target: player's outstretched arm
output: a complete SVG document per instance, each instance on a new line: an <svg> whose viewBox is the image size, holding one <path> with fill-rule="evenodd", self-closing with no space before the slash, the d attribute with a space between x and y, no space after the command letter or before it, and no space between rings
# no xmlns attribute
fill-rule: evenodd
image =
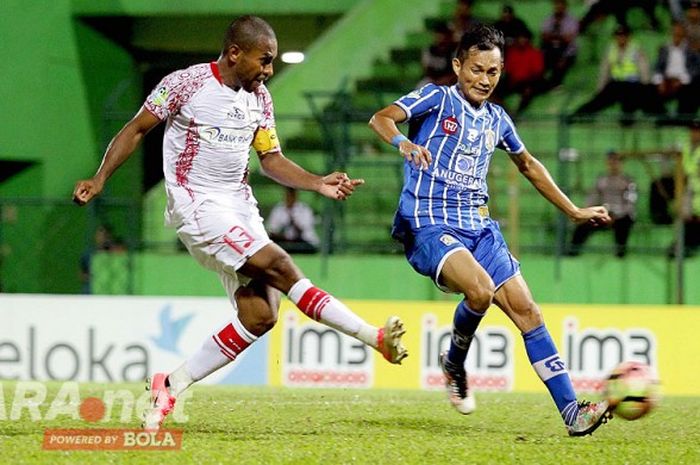
<svg viewBox="0 0 700 465"><path fill-rule="evenodd" d="M271 153L259 154L261 164L264 174L282 185L299 189L314 191L334 200L345 200L352 194L357 186L364 184L364 179L351 179L345 172L333 172L323 177L309 172L284 156L279 150Z"/></svg>
<svg viewBox="0 0 700 465"><path fill-rule="evenodd" d="M142 107L131 121L127 123L111 141L106 151L102 161L96 173L92 178L78 181L73 192L73 201L81 206L86 204L102 192L105 183L118 167L122 165L133 153L145 135L161 121L157 117Z"/></svg>
<svg viewBox="0 0 700 465"><path fill-rule="evenodd" d="M595 224L605 224L610 223L611 219L605 206L596 206L584 208L577 207L556 184L548 171L542 163L526 150L518 154L510 154L511 160L515 163L519 170L543 196L564 213L575 223L584 223L589 221Z"/></svg>
<svg viewBox="0 0 700 465"><path fill-rule="evenodd" d="M416 167L423 169L427 169L432 160L431 155L427 148L413 143L402 134L396 124L405 121L407 116L403 109L397 105L392 104L384 108L373 115L369 122L369 126L379 135L382 140L393 145L398 148L401 155L410 162L414 163Z"/></svg>

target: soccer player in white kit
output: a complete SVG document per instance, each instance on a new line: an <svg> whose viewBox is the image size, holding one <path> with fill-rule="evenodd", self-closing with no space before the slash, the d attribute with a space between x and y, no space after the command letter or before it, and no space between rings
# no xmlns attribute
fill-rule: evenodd
<svg viewBox="0 0 700 465"><path fill-rule="evenodd" d="M273 73L273 61L277 54L277 40L274 32L267 22L256 16L243 16L232 22L226 31L222 52L217 61L196 65L169 74L158 84L134 118L125 125L109 144L97 173L90 179L78 181L73 196L75 202L83 206L101 192L107 179L131 155L145 135L160 122L166 122L163 146L163 158L167 198L166 223L176 229L180 239L201 265L218 273L235 310L232 318L205 340L201 348L172 373L157 373L152 376L150 386L153 404L146 413L144 427L156 430L174 407L177 396L190 385L229 363L258 338L275 325L282 291L306 315L343 333L354 337L377 350L390 362L398 364L408 355L400 339L405 331L399 318L392 315L380 329L368 324L335 298L312 284L302 273L286 252L270 240L266 232L247 178L250 146L256 149L264 174L285 186L314 191L334 200L346 200L363 181L349 178L346 173L335 172L323 177L310 173L283 156L276 133L272 99L264 83Z"/></svg>

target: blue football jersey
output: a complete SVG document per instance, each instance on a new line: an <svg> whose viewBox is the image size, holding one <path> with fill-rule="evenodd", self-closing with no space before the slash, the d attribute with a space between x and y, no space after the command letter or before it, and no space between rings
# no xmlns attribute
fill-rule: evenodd
<svg viewBox="0 0 700 465"><path fill-rule="evenodd" d="M398 206L396 226L400 229L409 228L413 230L426 226L443 224L458 228L480 229L483 223L477 209L488 202L488 192L486 179L490 161L496 147L514 155L523 152L525 147L518 135L513 122L501 106L487 102L477 109L466 100L456 86L440 86L429 84L400 98L394 103L404 110L408 117L410 141L426 147L432 155L432 164L425 170L421 170L407 160L404 164L404 182Z"/></svg>

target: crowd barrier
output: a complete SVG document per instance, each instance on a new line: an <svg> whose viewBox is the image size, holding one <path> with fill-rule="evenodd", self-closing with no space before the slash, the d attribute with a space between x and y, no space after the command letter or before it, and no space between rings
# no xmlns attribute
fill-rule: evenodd
<svg viewBox="0 0 700 465"><path fill-rule="evenodd" d="M0 379L33 380L63 380L105 382L140 382L154 371L172 370L199 347L204 339L231 317L231 306L226 298L189 298L28 295L0 295ZM389 365L380 355L354 340L309 319L284 300L276 327L228 366L205 379L205 383L308 387L442 389L442 377L437 361L438 354L448 346L454 302L347 301L357 313L371 323L380 324L391 314L401 315L407 328L405 343L410 355L401 366ZM637 360L652 365L659 374L663 393L675 395L700 395L700 374L694 357L700 347L694 328L700 327L700 307L670 306L554 305L542 305L545 320L578 391L598 392L609 371L622 360ZM505 391L536 392L544 389L528 362L519 332L498 308L489 309L474 340L467 362L471 385L478 391Z"/></svg>

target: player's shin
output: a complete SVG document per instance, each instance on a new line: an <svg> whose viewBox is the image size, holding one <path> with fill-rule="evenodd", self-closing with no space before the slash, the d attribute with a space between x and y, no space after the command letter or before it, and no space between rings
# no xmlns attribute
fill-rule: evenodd
<svg viewBox="0 0 700 465"><path fill-rule="evenodd" d="M458 305L455 311L453 322L453 327L450 347L446 357L449 362L457 366L463 366L466 359L469 348L477 328L485 314L474 311L468 307L467 303L463 300Z"/></svg>
<svg viewBox="0 0 700 465"><path fill-rule="evenodd" d="M570 426L575 420L579 410L576 400L576 395L572 383L565 365L559 356L555 345L547 329L543 324L523 334L526 350L531 364L548 389L565 423Z"/></svg>
<svg viewBox="0 0 700 465"><path fill-rule="evenodd" d="M289 292L288 296L304 314L317 321L359 340L380 352L385 359L391 363L399 364L408 354L401 341L401 337L405 332L402 321L396 316L389 317L384 326L380 328L370 325L358 316L342 303L324 291L316 287L307 279L302 279L293 285Z"/></svg>
<svg viewBox="0 0 700 465"><path fill-rule="evenodd" d="M341 302L329 294L313 285L309 279L301 279L293 285L288 294L289 299L305 314L314 320L324 324L345 334L356 338L368 345L376 348L378 329L364 321Z"/></svg>
<svg viewBox="0 0 700 465"><path fill-rule="evenodd" d="M248 331L240 321L236 314L232 321L206 339L199 350L194 354L182 365L168 376L168 381L172 393L176 396L193 383L200 380L231 362L258 338Z"/></svg>

